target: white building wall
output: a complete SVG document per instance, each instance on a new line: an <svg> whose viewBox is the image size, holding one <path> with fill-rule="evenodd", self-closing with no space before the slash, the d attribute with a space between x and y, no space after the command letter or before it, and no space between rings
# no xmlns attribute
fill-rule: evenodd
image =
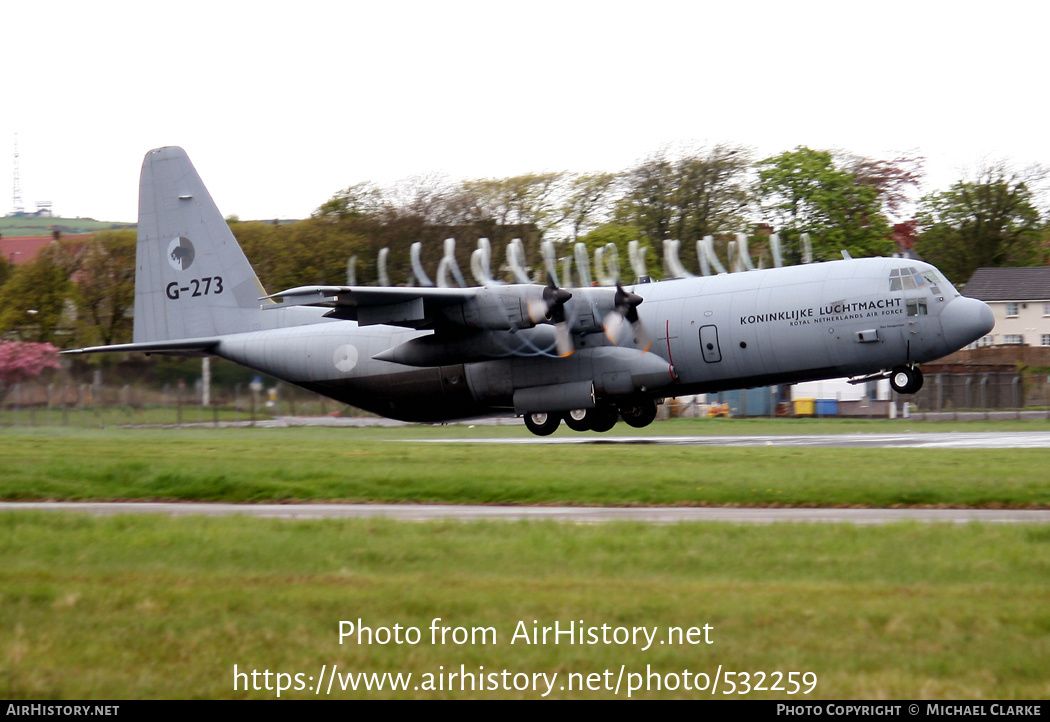
<svg viewBox="0 0 1050 722"><path fill-rule="evenodd" d="M874 400L887 400L891 398L889 382L886 378L875 382L874 396L868 392L869 383L855 384L849 384L847 378L841 378L810 382L798 383L792 386L792 399L812 398L817 399L835 399L839 401L854 401L866 398Z"/></svg>
<svg viewBox="0 0 1050 722"><path fill-rule="evenodd" d="M1016 304L1016 315L1009 315L1010 302L1002 301L988 302L995 318L995 325L992 331L990 341L983 340L976 345L999 345L1007 343L1010 336L1021 336L1021 343L1031 346L1050 345L1043 343L1045 336L1050 337L1050 301L1029 301L1011 302Z"/></svg>

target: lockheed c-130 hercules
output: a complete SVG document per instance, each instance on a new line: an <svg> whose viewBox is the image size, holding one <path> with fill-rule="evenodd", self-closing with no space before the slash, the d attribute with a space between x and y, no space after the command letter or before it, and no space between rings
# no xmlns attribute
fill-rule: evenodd
<svg viewBox="0 0 1050 722"><path fill-rule="evenodd" d="M979 300L962 297L934 266L914 260L887 258L854 259L614 287L559 288L555 283L492 285L469 288L334 286L303 286L268 295L182 148L167 146L147 153L141 171L133 343L75 350L70 353L139 352L222 357L331 398L393 419L434 422L511 413L520 414L533 434L551 434L563 420L574 430L609 431L619 419L639 428L653 422L661 399L698 393L849 376L858 381L887 377L897 392L914 394L923 384L918 364L947 355L986 335L994 325L991 309Z"/></svg>

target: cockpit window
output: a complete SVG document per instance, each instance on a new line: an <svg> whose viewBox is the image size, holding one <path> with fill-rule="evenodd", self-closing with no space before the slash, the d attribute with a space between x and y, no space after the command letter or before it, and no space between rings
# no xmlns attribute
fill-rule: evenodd
<svg viewBox="0 0 1050 722"><path fill-rule="evenodd" d="M942 295L941 288L942 286L954 291L949 283L935 269L921 270L914 267L892 268L889 274L889 291L914 290L928 288L933 295L937 296Z"/></svg>
<svg viewBox="0 0 1050 722"><path fill-rule="evenodd" d="M938 272L932 271L927 271L922 274L922 278L926 280L930 286L931 292L935 295L940 295L941 293L939 286L940 281Z"/></svg>

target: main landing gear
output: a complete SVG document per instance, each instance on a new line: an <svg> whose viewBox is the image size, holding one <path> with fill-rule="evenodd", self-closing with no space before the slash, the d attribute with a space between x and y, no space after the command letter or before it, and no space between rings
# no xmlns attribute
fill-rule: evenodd
<svg viewBox="0 0 1050 722"><path fill-rule="evenodd" d="M619 412L617 408L609 404L602 404L590 409L578 409L567 412L564 417L567 426L577 432L589 431L605 432L611 430L618 420Z"/></svg>
<svg viewBox="0 0 1050 722"><path fill-rule="evenodd" d="M924 379L922 372L918 367L912 366L900 366L892 370L890 374L890 384L894 391L901 394L915 394L922 388Z"/></svg>
<svg viewBox="0 0 1050 722"><path fill-rule="evenodd" d="M562 414L543 412L529 413L524 415L525 424L529 431L538 436L546 436L552 434L563 420L570 429L580 432L587 431L606 432L612 429L621 417L631 427L640 428L647 426L655 419L657 412L657 402L653 399L646 397L626 399L617 406L607 403L601 403L591 409L577 409Z"/></svg>
<svg viewBox="0 0 1050 722"><path fill-rule="evenodd" d="M538 436L546 436L552 434L557 428L561 420L560 416L552 413L542 412L525 414L524 419L525 424L529 431Z"/></svg>

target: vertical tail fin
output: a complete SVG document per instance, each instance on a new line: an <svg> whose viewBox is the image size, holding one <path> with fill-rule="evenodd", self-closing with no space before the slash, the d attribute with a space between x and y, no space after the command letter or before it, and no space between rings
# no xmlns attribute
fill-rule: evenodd
<svg viewBox="0 0 1050 722"><path fill-rule="evenodd" d="M135 343L210 337L258 329L259 299L266 294L255 273L185 152L179 147L166 147L147 152L141 169L133 339Z"/></svg>

